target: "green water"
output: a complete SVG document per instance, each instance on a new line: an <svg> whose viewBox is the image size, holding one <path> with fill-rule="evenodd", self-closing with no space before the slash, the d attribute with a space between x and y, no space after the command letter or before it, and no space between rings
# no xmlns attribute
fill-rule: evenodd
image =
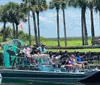
<svg viewBox="0 0 100 85"><path fill-rule="evenodd" d="M97 82L93 83L85 83L73 82L64 84L60 83L52 83L44 82L46 83L42 82L37 82L24 80L20 80L10 79L0 79L0 85L100 85L100 83L95 83Z"/></svg>

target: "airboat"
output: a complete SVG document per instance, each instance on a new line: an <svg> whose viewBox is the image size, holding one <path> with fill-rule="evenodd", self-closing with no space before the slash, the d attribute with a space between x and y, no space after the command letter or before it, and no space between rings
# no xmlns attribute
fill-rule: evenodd
<svg viewBox="0 0 100 85"><path fill-rule="evenodd" d="M23 49L25 42L24 44L21 40L15 39L10 41L4 45L4 68L0 69L0 73L2 78L5 79L17 79L21 80L22 79L27 80L47 82L55 82L60 83L77 82L100 82L100 70L94 69L85 69L84 71L80 72L69 72L63 69L55 69L50 65L41 64L35 65L27 65L29 66L24 65L24 62L22 61L19 62L20 58L19 60L18 54L19 54L21 49Z"/></svg>

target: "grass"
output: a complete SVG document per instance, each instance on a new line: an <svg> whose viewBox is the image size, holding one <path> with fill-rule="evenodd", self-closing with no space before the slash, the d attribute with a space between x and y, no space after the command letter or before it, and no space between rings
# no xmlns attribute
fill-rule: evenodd
<svg viewBox="0 0 100 85"><path fill-rule="evenodd" d="M51 50L47 50L50 51L56 52L63 51L74 52L74 51L81 52L90 52L88 51L95 52L100 52L100 48L95 48L97 49L72 49L68 50L70 49L63 50L59 49L55 50L49 49Z"/></svg>
<svg viewBox="0 0 100 85"><path fill-rule="evenodd" d="M66 51L67 50L68 52L72 52L76 51L81 52L90 52L88 51L95 52L100 52L100 49L98 48L94 48L90 49L71 49L61 50L62 49L53 50L51 49L47 51L52 51L56 52L61 51ZM67 45L68 47L75 46L82 46L82 39L80 38L69 38L67 41ZM55 39L48 39L44 40L40 40L42 41L40 42L48 46L57 46L57 40ZM64 40L61 40L60 43L63 48L64 46ZM88 40L88 44L91 45L91 39L89 38Z"/></svg>
<svg viewBox="0 0 100 85"><path fill-rule="evenodd" d="M82 46L82 39L80 38L68 38L67 43L68 48L69 47L74 46ZM46 45L47 46L57 46L57 39L41 39L41 43ZM91 49L65 49L69 52L73 52L75 51L82 52L90 52L88 51L95 52L100 52L100 49L98 48L95 48ZM56 52L61 51L66 51L64 50L58 49L54 50L51 49L47 51L52 51ZM64 47L64 39L61 39L60 42L61 47ZM91 38L89 38L88 41L89 45L91 45ZM27 43L28 45L28 40ZM33 42L34 42L34 41L33 40Z"/></svg>
<svg viewBox="0 0 100 85"><path fill-rule="evenodd" d="M67 41L67 45L68 47L73 46L82 46L82 40L79 38L69 38ZM45 39L47 40L41 40L41 44L42 43L48 46L57 46L57 40L49 39ZM64 40L61 40L60 43L63 48L64 46ZM89 45L91 45L91 39L88 40Z"/></svg>
<svg viewBox="0 0 100 85"><path fill-rule="evenodd" d="M68 48L69 47L74 46L82 46L82 39L80 38L68 38L67 43ZM42 38L41 41L41 43L46 45L47 46L57 46L57 39L47 39L49 38L45 39L47 38ZM73 52L75 51L84 52L90 52L88 51L95 52L100 52L100 49L98 48L95 48L91 49L65 49L69 52ZM64 47L64 39L61 39L60 42L61 47ZM54 50L51 49L47 51L56 51L54 52L62 51L66 51L64 50L59 49L55 50ZM89 38L88 41L89 45L91 45L91 38ZM29 44L28 40L24 42L26 42L26 44ZM32 44L35 44L35 42L33 39ZM3 49L0 49L1 52ZM2 42L1 41L1 43L2 43Z"/></svg>

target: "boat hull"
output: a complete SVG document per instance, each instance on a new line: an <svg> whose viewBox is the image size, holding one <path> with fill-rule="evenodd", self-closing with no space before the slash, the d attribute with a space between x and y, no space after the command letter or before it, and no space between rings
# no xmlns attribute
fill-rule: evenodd
<svg viewBox="0 0 100 85"><path fill-rule="evenodd" d="M89 76L79 82L100 82L100 70L98 70L98 71L94 73L94 74Z"/></svg>
<svg viewBox="0 0 100 85"><path fill-rule="evenodd" d="M97 72L94 71L86 73L82 72L78 73L74 73L73 71L73 73L61 72L47 72L33 71L19 70L0 70L0 72L2 76L3 79L8 79L6 78L10 79L8 78L13 79L22 79L36 81L51 82L63 83L74 82L86 82L84 81L89 82L87 81L91 82L93 80L91 78L95 77L93 76L98 77L96 76L97 74L99 78L100 77L100 72L99 71ZM100 79L98 80L99 82Z"/></svg>

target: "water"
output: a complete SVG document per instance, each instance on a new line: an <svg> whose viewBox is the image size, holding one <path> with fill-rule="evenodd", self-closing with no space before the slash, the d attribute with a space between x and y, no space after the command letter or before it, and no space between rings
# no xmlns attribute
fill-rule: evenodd
<svg viewBox="0 0 100 85"><path fill-rule="evenodd" d="M60 83L49 83L45 82L47 83L41 82L37 82L24 80L20 80L10 79L0 79L0 85L100 85L100 83L95 83L97 82L93 83L85 83L73 82L64 84Z"/></svg>

